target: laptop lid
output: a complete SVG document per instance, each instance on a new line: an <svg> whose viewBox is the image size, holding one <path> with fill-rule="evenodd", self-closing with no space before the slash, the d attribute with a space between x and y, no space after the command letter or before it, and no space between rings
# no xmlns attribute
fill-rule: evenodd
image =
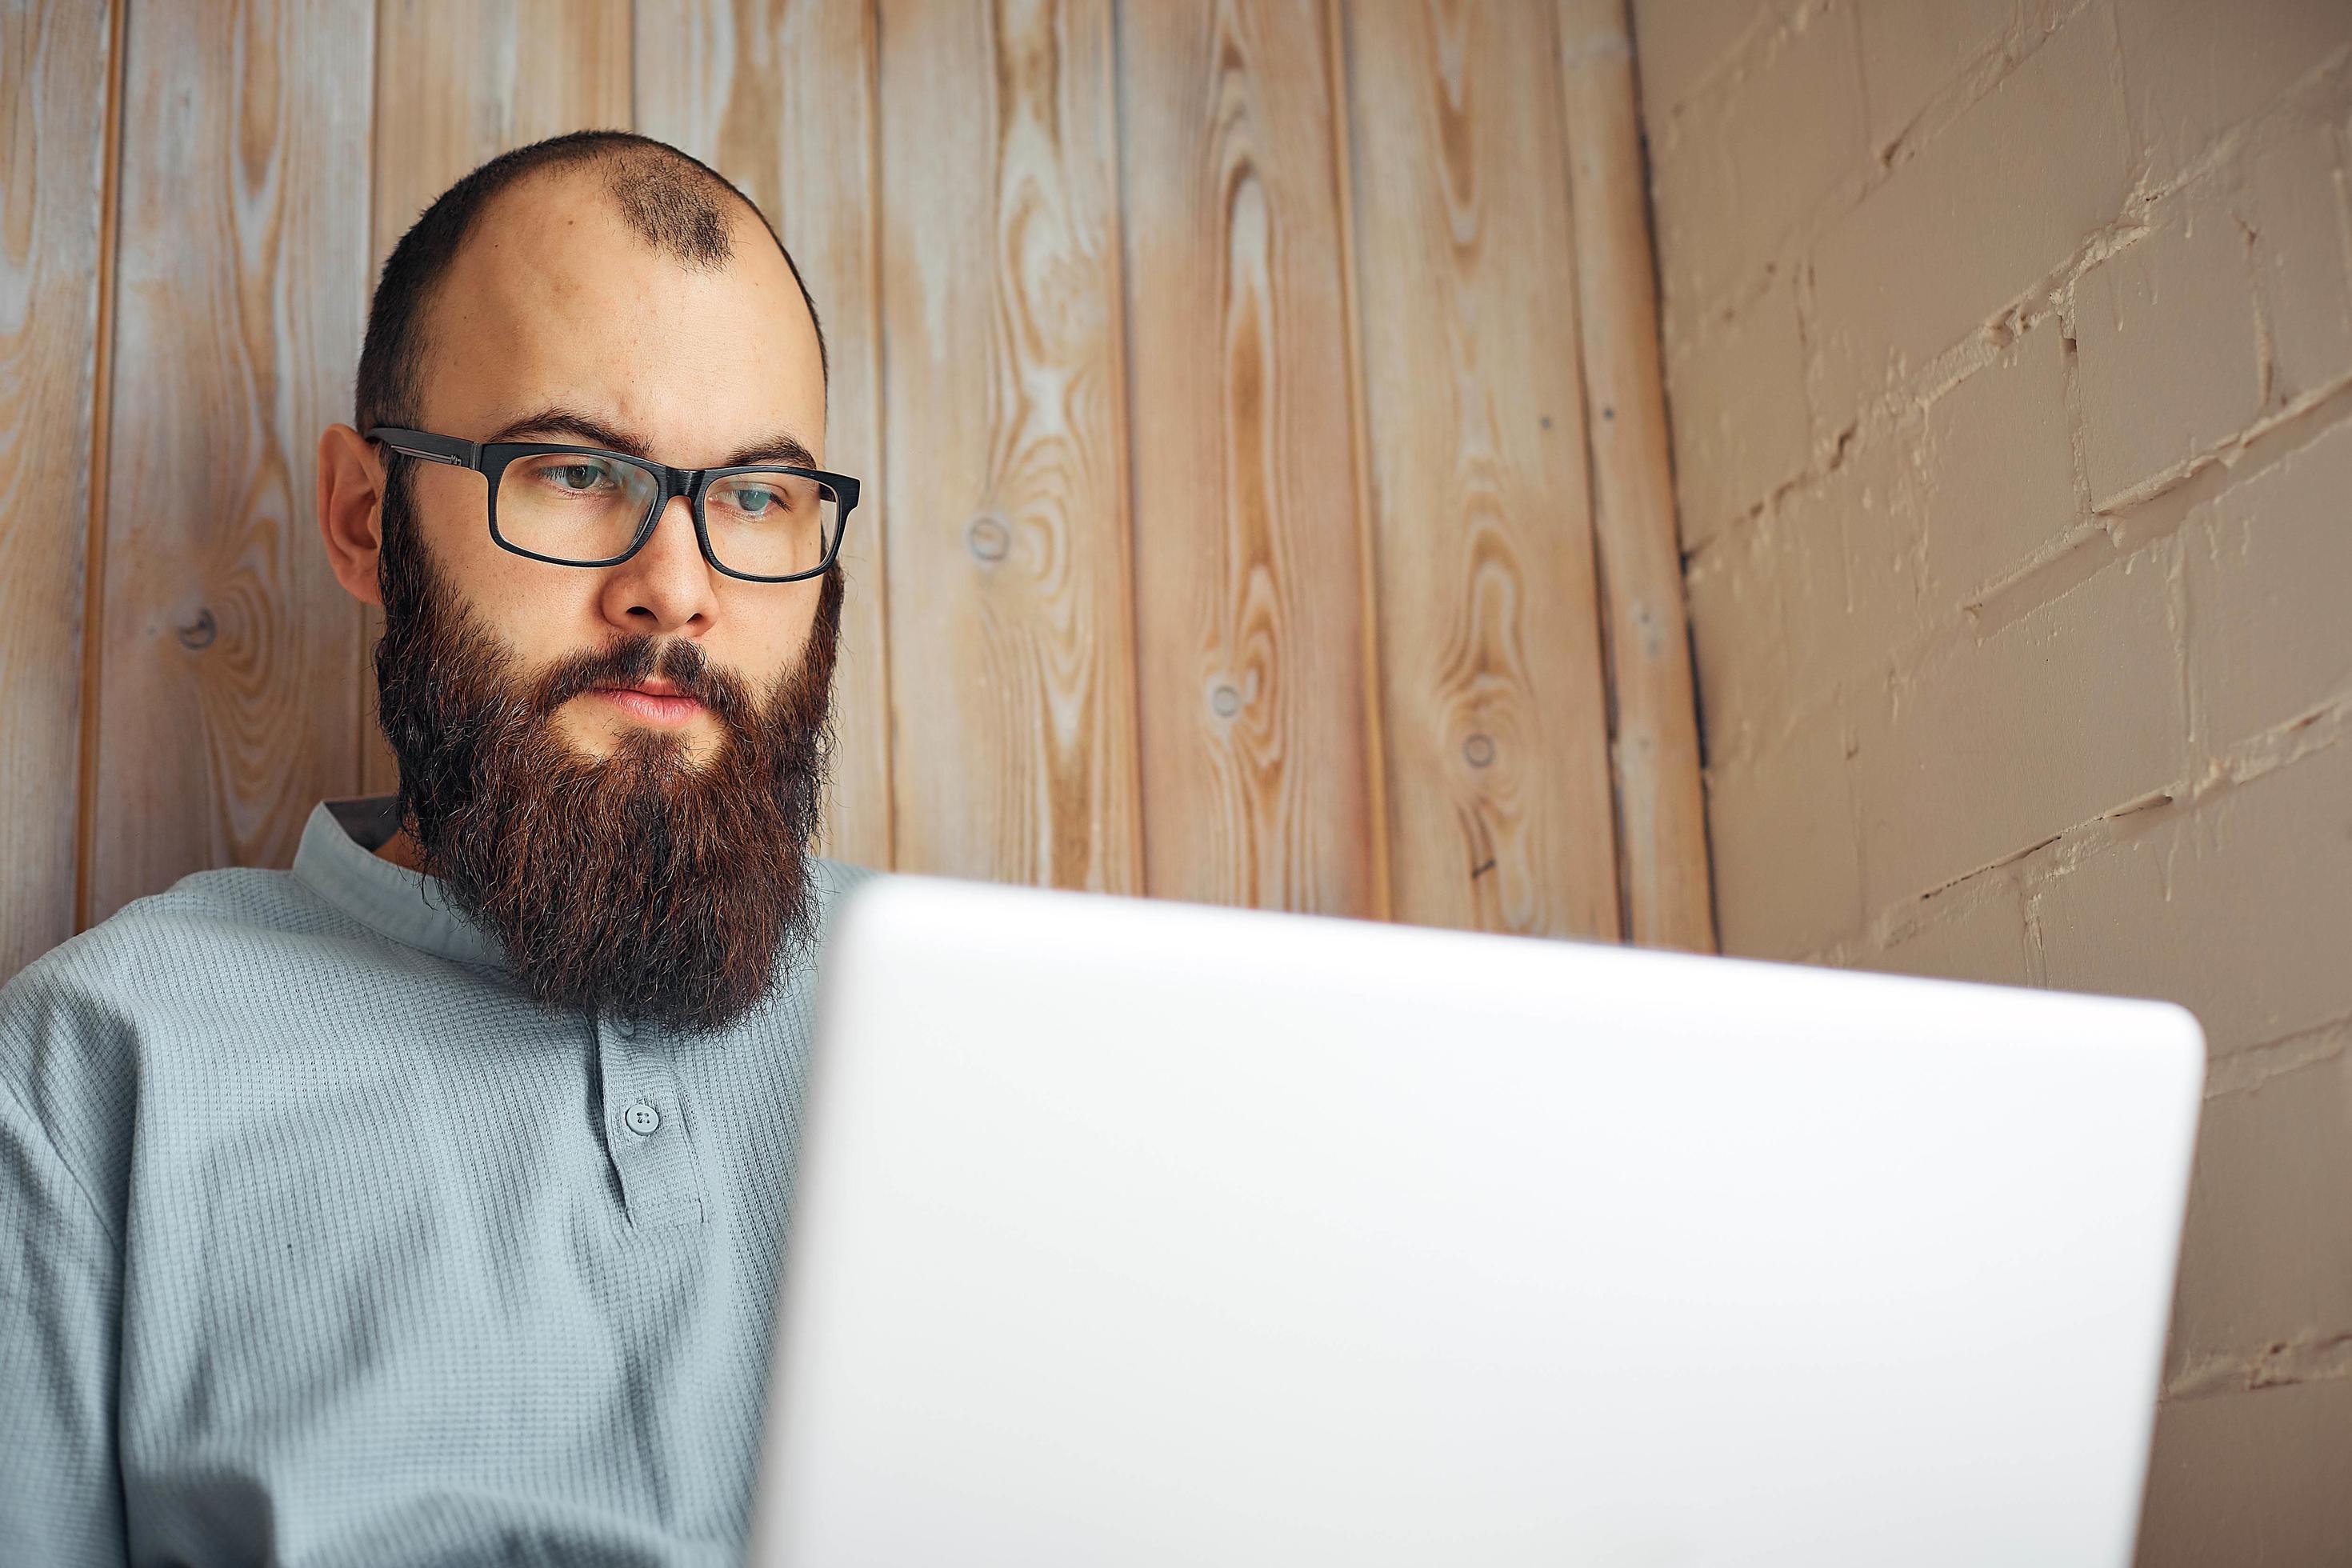
<svg viewBox="0 0 2352 1568"><path fill-rule="evenodd" d="M751 1561L762 1564L1432 1563L2125 1564L2137 1521L2203 1069L2199 1029L2172 1005L898 877L853 895L829 944Z"/></svg>

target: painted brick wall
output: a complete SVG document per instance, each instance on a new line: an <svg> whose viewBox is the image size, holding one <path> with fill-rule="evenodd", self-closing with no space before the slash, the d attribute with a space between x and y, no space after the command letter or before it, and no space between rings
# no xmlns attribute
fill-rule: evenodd
<svg viewBox="0 0 2352 1568"><path fill-rule="evenodd" d="M2352 1563L2352 5L2344 0L1635 0L1689 599L1698 662L1721 937L1730 952L2179 999L2204 1020L2214 1055L2140 1558L2146 1564Z"/></svg>

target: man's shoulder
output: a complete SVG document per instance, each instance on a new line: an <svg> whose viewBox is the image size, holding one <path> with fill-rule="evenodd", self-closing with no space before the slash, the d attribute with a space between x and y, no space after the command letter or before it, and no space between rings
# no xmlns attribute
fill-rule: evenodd
<svg viewBox="0 0 2352 1568"><path fill-rule="evenodd" d="M190 874L163 891L133 900L104 921L59 944L25 967L0 990L0 1028L20 1028L37 1021L52 1025L70 1019L97 1026L109 1015L137 1011L144 1002L163 1002L189 989L234 985L246 960L289 935L323 931L345 921L289 871L226 868Z"/></svg>
<svg viewBox="0 0 2352 1568"><path fill-rule="evenodd" d="M271 942L321 922L328 912L289 872L226 868L190 875L163 892L135 900L99 924L48 951L0 986L0 1096L13 1104L12 1115L58 1152L106 1214L120 1216L130 1114L138 1101L142 1039L178 1022L225 1016L253 992Z"/></svg>

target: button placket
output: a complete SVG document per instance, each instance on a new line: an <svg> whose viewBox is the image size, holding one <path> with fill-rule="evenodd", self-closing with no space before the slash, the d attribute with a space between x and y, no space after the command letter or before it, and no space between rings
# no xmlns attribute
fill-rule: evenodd
<svg viewBox="0 0 2352 1568"><path fill-rule="evenodd" d="M704 1216L701 1173L678 1098L678 1088L669 1047L657 1031L641 1026L632 1029L601 1018L596 1025L607 1152L619 1180L631 1224L642 1226L700 1223Z"/></svg>

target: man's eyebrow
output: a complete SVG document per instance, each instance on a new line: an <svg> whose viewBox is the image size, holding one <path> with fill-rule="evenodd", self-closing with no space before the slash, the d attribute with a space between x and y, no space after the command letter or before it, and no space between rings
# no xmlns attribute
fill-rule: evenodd
<svg viewBox="0 0 2352 1568"><path fill-rule="evenodd" d="M573 441L657 461L641 437L579 410L551 405L509 422L488 438L487 444L533 438ZM715 467L737 467L760 463L776 463L790 467L816 468L815 458L803 442L788 433L779 432L738 448Z"/></svg>
<svg viewBox="0 0 2352 1568"><path fill-rule="evenodd" d="M817 465L814 456L803 442L790 435L782 432L738 449L728 458L721 467L733 467L757 463L778 463L785 466L814 468Z"/></svg>
<svg viewBox="0 0 2352 1568"><path fill-rule="evenodd" d="M640 458L650 456L644 441L634 434L578 410L549 405L507 423L487 438L486 445L533 438L566 440L597 447Z"/></svg>

